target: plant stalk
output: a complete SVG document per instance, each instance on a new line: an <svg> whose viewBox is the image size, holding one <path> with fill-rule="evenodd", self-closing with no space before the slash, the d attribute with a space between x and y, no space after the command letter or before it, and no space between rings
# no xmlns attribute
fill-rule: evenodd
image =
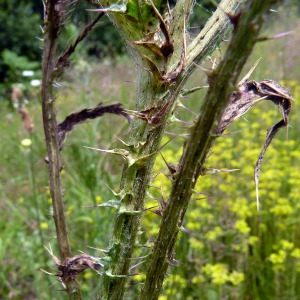
<svg viewBox="0 0 300 300"><path fill-rule="evenodd" d="M57 44L63 10L65 2L54 0L46 1L45 14L44 39L44 45L42 65L42 83L41 90L42 104L43 122L48 158L49 180L50 191L52 199L53 213L56 228L56 232L59 250L62 261L71 256L71 250L68 235L63 202L61 178L60 174L62 166L61 163L57 132L57 126L55 106L55 101L56 97L55 93L54 82L56 78L55 73L55 57L57 49ZM81 294L77 283L74 279L65 282L68 294L70 299L81 299Z"/></svg>
<svg viewBox="0 0 300 300"><path fill-rule="evenodd" d="M149 66L145 60L135 58L137 77L137 110L148 109L151 105L155 105L162 101L167 104L170 100L170 106L157 126L150 125L139 119L134 120L132 133L130 140L130 144L136 146L133 155L137 158L151 156L145 163L141 164L137 163L133 164L125 163L122 176L119 195L121 203L121 206L114 220L114 226L108 254L108 263L103 273L99 296L100 299L124 299L125 285L127 281L130 264L136 241L137 233L139 229L141 213L143 209L145 196L149 183L156 155L159 148L162 136L171 111L184 84L195 68L191 62L173 84L161 84L149 70ZM205 27L205 32L209 32L210 36L217 37L217 39L206 39L198 41L201 45L201 51L194 59L199 59L196 61L202 61L214 47L216 43L224 33L229 24L228 18L219 18L216 22L221 26L213 26ZM187 8L184 12L184 3L191 9L192 0L188 6L186 1L177 1L175 12L184 19L184 16L188 17L190 12ZM226 0L222 3L233 3L230 7L230 13L233 13L241 1ZM178 47L182 48L183 42L183 34L181 33L181 42L177 42ZM116 24L118 18L113 18ZM177 63L171 62L174 65L179 64L177 59ZM180 52L176 48L174 52ZM177 34L175 27L173 31Z"/></svg>
<svg viewBox="0 0 300 300"><path fill-rule="evenodd" d="M179 231L192 194L192 191L202 170L207 157L208 152L212 146L214 141L217 136L216 127L222 116L223 111L227 104L229 96L236 84L239 75L256 42L263 20L264 15L270 7L273 1L269 0L262 3L260 0L247 1L239 14L231 16L234 28L232 37L225 55L216 69L209 74L210 87L207 93L199 113L190 131L190 137L184 149L175 178L173 183L168 205L163 214L160 230L152 252L152 256L146 276L146 278L140 299L147 300L152 300L157 299L161 291L168 267L175 257L174 248ZM223 7L221 2L220 6Z"/></svg>

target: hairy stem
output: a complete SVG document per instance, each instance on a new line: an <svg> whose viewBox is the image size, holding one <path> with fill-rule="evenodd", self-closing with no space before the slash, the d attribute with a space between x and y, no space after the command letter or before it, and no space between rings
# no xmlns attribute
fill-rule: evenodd
<svg viewBox="0 0 300 300"><path fill-rule="evenodd" d="M121 204L114 221L114 226L108 255L109 260L102 277L99 296L100 299L123 299L124 295L126 281L127 281L131 258L135 247L137 233L139 229L141 212L144 206L144 200L150 179L156 154L159 148L162 136L171 111L176 100L184 84L194 68L192 61L182 72L178 77L175 82L169 83L161 83L151 72L146 60L135 58L135 62L137 67L137 102L136 106L138 110L148 109L152 105L156 105L160 103L171 103L165 114L157 125L150 125L139 119L135 120L133 126L130 143L136 147L133 154L137 161L136 163L126 163L123 169L119 195ZM203 60L213 48L218 40L224 33L229 24L228 18L220 18L214 22L220 25L205 27L206 32L209 32L209 36L214 37L198 41L201 45L201 53L193 57L199 61ZM174 14L176 19L181 20L181 28L184 28L185 19L189 16L192 1L177 1ZM175 59L170 59L170 66L167 65L166 69L171 70L178 65L178 61L182 52L183 38L184 33L181 31L180 42L178 39L179 32L176 26L180 23L176 22L172 31L176 36L176 48L174 52L177 57L177 63ZM241 1L225 0L224 3L232 2L230 13L233 13ZM145 163L138 163L138 158L146 157L152 155ZM151 291L144 292L144 299L151 299ZM114 22L119 21L115 17ZM136 56L139 52L134 52Z"/></svg>

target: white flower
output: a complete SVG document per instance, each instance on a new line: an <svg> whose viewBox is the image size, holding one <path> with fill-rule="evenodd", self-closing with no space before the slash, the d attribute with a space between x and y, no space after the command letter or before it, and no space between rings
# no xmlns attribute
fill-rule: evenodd
<svg viewBox="0 0 300 300"><path fill-rule="evenodd" d="M33 76L34 75L34 71L30 70L24 70L22 73L23 76L28 77Z"/></svg>
<svg viewBox="0 0 300 300"><path fill-rule="evenodd" d="M26 139L28 138L24 139L21 141L21 145L25 147L30 147L32 143L31 139Z"/></svg>
<svg viewBox="0 0 300 300"><path fill-rule="evenodd" d="M41 85L41 81L37 79L32 80L30 82L31 86L35 86L33 87L40 86Z"/></svg>

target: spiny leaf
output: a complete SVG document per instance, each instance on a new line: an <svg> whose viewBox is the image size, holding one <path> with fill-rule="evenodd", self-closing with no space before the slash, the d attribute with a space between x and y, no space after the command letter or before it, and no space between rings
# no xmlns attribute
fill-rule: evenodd
<svg viewBox="0 0 300 300"><path fill-rule="evenodd" d="M181 96L184 97L199 90L206 88L208 88L208 86L198 86L200 87L195 87L183 89L181 93Z"/></svg>
<svg viewBox="0 0 300 300"><path fill-rule="evenodd" d="M232 169L228 170L224 169L206 168L205 168L201 174L202 175L210 174L225 173L235 172L241 170L239 169Z"/></svg>

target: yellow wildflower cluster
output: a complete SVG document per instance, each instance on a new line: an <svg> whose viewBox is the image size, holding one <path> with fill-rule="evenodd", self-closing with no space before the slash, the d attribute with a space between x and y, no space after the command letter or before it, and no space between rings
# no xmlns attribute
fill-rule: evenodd
<svg viewBox="0 0 300 300"><path fill-rule="evenodd" d="M246 116L247 120L240 119L228 128L228 133L235 133L218 138L206 162L205 168L219 169L220 173L204 175L198 179L183 226L192 233L182 233L181 240L178 244L175 259L189 261L192 272L183 274L180 265L176 267L176 273L197 290L201 285L204 291L209 284L221 286L240 286L235 292L234 300L246 297L240 294L244 281L248 284L254 278L266 278L272 272L286 271L285 280L280 279L280 289L290 289L296 273L300 272L300 243L296 233L300 209L299 197L300 193L300 155L297 133L293 128L299 128L295 104L290 119L291 127L288 132L283 130L276 136L267 150L260 174L259 192L261 203L261 211L257 212L255 186L253 178L255 164L259 156L265 140L267 129L280 119L280 114L271 102L257 104ZM177 146L168 146L161 151L163 158L159 155L155 166L153 186L150 190L151 194L147 203L147 208L156 206L158 211L162 211L161 202L167 203L172 181L165 175L170 174L163 157L169 165L178 163L182 150ZM143 225L153 236L157 234L161 218L152 211L144 214ZM293 98L300 98L300 88L291 82ZM270 278L270 286L276 284L277 276ZM160 299L170 299L170 292L166 292ZM234 172L225 172L233 169L240 169ZM254 279L252 283L254 287L257 283ZM178 277L169 277L175 280Z"/></svg>

